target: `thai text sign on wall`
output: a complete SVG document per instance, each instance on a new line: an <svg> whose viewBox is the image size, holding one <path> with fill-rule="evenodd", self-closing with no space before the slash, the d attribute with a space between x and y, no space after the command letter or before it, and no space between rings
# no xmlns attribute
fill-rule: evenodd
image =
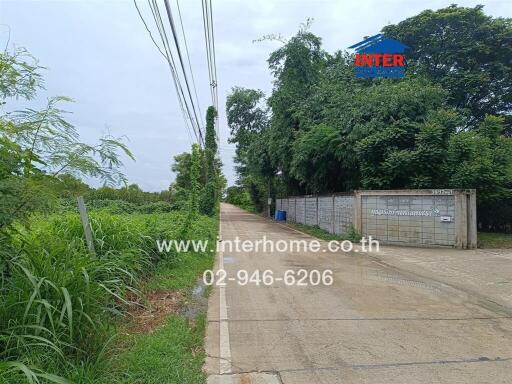
<svg viewBox="0 0 512 384"><path fill-rule="evenodd" d="M438 208L433 208L430 210L406 210L384 209L372 209L369 214L378 216L382 215L393 216L419 216L432 217L436 217L440 216L440 212Z"/></svg>

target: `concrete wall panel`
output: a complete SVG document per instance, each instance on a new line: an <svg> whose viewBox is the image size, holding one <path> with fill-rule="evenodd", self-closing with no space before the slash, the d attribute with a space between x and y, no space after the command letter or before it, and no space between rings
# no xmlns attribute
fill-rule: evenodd
<svg viewBox="0 0 512 384"><path fill-rule="evenodd" d="M276 199L276 206L287 212L288 220L312 226L317 226L331 233L344 234L352 226L366 237L370 236L385 243L408 245L431 246L445 246L463 248L476 248L476 190L426 189L423 190L387 190L357 191L353 194L329 196L302 196L286 199Z"/></svg>
<svg viewBox="0 0 512 384"><path fill-rule="evenodd" d="M303 197L296 197L296 222L298 223L305 224L305 198Z"/></svg>
<svg viewBox="0 0 512 384"><path fill-rule="evenodd" d="M287 220L294 222L295 220L296 222L295 215L295 198L290 198L288 199L288 203Z"/></svg>
<svg viewBox="0 0 512 384"><path fill-rule="evenodd" d="M318 223L319 227L331 233L333 232L333 222L334 218L333 201L333 196L326 197L318 197Z"/></svg>
<svg viewBox="0 0 512 384"><path fill-rule="evenodd" d="M345 196L335 196L334 199L335 214L334 217L334 234L342 234L346 233L349 228L354 225L354 202L355 198L351 195Z"/></svg>
<svg viewBox="0 0 512 384"><path fill-rule="evenodd" d="M283 199L282 201L281 210L286 211L288 211L288 200L290 199Z"/></svg>
<svg viewBox="0 0 512 384"><path fill-rule="evenodd" d="M454 246L456 222L455 217L455 197L451 195L442 196L426 195L413 196L389 195L363 195L361 199L361 231L364 236L370 236L383 242L413 245L423 245ZM445 217L450 217L450 221L441 221Z"/></svg>
<svg viewBox="0 0 512 384"><path fill-rule="evenodd" d="M306 225L314 226L318 225L317 216L317 197L306 197L305 207L306 211L306 215L305 222Z"/></svg>

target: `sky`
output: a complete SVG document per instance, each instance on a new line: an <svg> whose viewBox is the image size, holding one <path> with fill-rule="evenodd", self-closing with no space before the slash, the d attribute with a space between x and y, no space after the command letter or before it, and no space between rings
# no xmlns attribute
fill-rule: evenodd
<svg viewBox="0 0 512 384"><path fill-rule="evenodd" d="M63 95L73 98L74 102L63 107L71 113L67 117L77 128L84 142L93 143L104 134L124 137L137 161L126 160L124 170L130 183L135 183L145 190L158 191L167 189L174 178L171 169L173 156L190 149L191 143L178 102L168 65L152 43L137 13L132 0L66 0L56 1L0 0L0 47L26 47L44 68L45 88L34 100L18 103L21 107L42 108L50 96ZM253 42L265 35L276 34L290 38L308 18L314 19L310 30L322 38L324 48L329 52L345 49L365 36L377 34L383 26L396 23L425 9L439 9L456 1L366 0L212 0L216 52L219 104L220 154L229 186L235 182L233 164L234 146L228 143L229 130L225 114L225 99L233 86L261 89L269 96L272 89L272 78L267 66L267 60L271 52L281 45L275 41ZM178 0L181 12L203 119L207 107L211 104L201 6L201 0ZM485 5L484 11L491 16L512 17L511 0L457 1L464 6ZM154 28L146 0L136 0L150 27ZM169 0L176 18L176 0ZM9 104L2 108L5 112L14 106ZM158 0L163 13L163 0Z"/></svg>

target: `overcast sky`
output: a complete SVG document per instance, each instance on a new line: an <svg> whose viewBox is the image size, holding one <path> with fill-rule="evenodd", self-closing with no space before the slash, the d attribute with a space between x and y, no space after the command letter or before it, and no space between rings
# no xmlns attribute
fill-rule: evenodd
<svg viewBox="0 0 512 384"><path fill-rule="evenodd" d="M0 0L0 46L4 47L10 32L10 46L25 46L45 67L46 90L26 106L41 107L49 96L65 95L73 98L76 102L65 107L72 112L68 119L76 125L84 141L92 143L104 133L129 137L128 145L135 154L136 162L125 161L125 170L130 182L138 183L145 190L156 191L166 189L174 178L170 169L173 155L189 150L191 144L177 100L167 64L151 42L131 0L73 1L48 1ZM270 53L280 45L276 42L252 42L269 33L279 33L286 37L293 35L307 18L314 18L311 30L322 38L324 48L330 52L343 49L361 40L363 36L377 34L384 25L398 22L427 8L438 9L456 1L364 0L325 0L307 1L263 0L212 0L213 10L219 91L221 155L225 173L231 185L234 181L233 161L234 147L227 143L228 131L224 108L226 96L234 85L261 89L268 95L273 87L266 61ZM200 0L180 0L180 6L203 115L210 101ZM512 8L509 0L485 1L457 1L459 5L472 6L484 3L486 13L495 16L512 17ZM147 20L151 21L147 1L137 0ZM176 11L176 0L170 0L171 5Z"/></svg>

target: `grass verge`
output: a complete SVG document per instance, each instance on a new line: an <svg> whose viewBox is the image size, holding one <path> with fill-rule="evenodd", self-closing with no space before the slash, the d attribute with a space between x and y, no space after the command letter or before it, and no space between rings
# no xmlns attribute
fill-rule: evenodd
<svg viewBox="0 0 512 384"><path fill-rule="evenodd" d="M311 226L298 223L286 222L289 227L293 228L308 234L312 236L323 240L328 241L334 240L339 241L349 240L353 242L357 242L361 240L361 236L352 228L345 234L342 235L332 234L328 232L317 226Z"/></svg>
<svg viewBox="0 0 512 384"><path fill-rule="evenodd" d="M175 314L168 317L163 325L150 334L128 334L123 336L123 343L131 345L127 348L119 351L114 357L108 371L98 383L154 384L169 383L180 383L194 384L204 383L206 377L202 371L205 356L203 346L206 318L204 314L197 317L195 321L191 321L183 316Z"/></svg>
<svg viewBox="0 0 512 384"><path fill-rule="evenodd" d="M214 245L219 219L202 216L192 218L185 212L150 214L113 215L103 212L94 212L90 215L94 234L96 253L89 254L83 240L83 231L78 214L35 215L25 224L20 224L1 239L0 268L0 314L0 384L36 383L132 383L127 368L113 369L117 367L137 367L128 356L133 347L136 355L145 356L139 352L138 339L147 343L149 339L126 331L125 326L133 316L130 307L141 308L140 304L151 300L141 294L141 290L152 294L151 298L164 299L164 305L158 305L158 321L175 329L189 353L180 352L175 361L168 362L175 367L193 365L198 378L202 375L199 365L189 362L197 358L197 344L189 341L202 335L200 318L192 318L189 311L187 318L178 318L173 322L167 320L173 309L178 308L177 300L186 296L202 271L213 265L213 252L195 253L157 252L156 239L207 239ZM111 379L104 379L112 373L119 374ZM163 296L153 290L167 290ZM172 382L164 375L161 382ZM153 373L148 365L148 378ZM182 332L186 324L188 333ZM123 361L130 361L129 365L123 365Z"/></svg>
<svg viewBox="0 0 512 384"><path fill-rule="evenodd" d="M512 248L512 234L494 233L482 232L478 232L478 240L479 248Z"/></svg>
<svg viewBox="0 0 512 384"><path fill-rule="evenodd" d="M146 330L142 333L131 331L130 327L124 328L116 345L111 352L111 358L102 369L103 378L95 380L96 383L131 384L141 384L180 383L195 384L204 383L206 378L202 370L205 358L204 345L204 337L206 321L206 296L208 291L203 291L201 298L193 297L192 290L205 269L213 268L215 252L215 244L218 228L218 220L209 222L203 229L204 237L208 239L210 248L206 253L194 252L178 253L174 259L162 261L144 285L143 292L167 292L171 294L179 293L183 300L180 311L175 311L164 318L163 322L151 330Z"/></svg>

